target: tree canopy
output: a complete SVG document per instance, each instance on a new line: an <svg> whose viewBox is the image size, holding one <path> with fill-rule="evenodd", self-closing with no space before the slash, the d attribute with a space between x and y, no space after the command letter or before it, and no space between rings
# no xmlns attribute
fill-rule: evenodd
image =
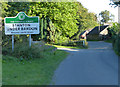
<svg viewBox="0 0 120 87"><path fill-rule="evenodd" d="M89 13L87 9L83 7L81 3L79 2L2 2L2 17L12 17L16 16L18 12L23 11L29 16L39 16L41 20L41 18L46 18L46 17L50 19L55 27L56 27L56 34L60 33L60 37L63 37L70 38L74 36L76 36L75 37L80 35L80 31L81 32L87 29L88 29L97 25L97 19L95 14L93 13Z"/></svg>
<svg viewBox="0 0 120 87"><path fill-rule="evenodd" d="M114 17L115 16L108 11L106 9L105 11L101 11L101 13L99 15L102 17L101 22L103 23L107 23L108 21L112 21Z"/></svg>

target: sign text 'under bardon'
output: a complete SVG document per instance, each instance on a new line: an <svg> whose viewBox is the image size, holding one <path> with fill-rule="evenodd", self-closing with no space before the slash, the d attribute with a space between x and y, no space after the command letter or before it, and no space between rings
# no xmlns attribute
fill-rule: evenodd
<svg viewBox="0 0 120 87"><path fill-rule="evenodd" d="M5 34L8 35L24 34L39 34L39 17L35 16L37 17L29 17L23 12L19 12L16 17L5 17Z"/></svg>

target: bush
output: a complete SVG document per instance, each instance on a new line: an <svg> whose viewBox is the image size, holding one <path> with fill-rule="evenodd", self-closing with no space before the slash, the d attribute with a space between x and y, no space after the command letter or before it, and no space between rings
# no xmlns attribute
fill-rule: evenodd
<svg viewBox="0 0 120 87"><path fill-rule="evenodd" d="M116 35L116 37L113 41L113 47L116 53L120 56L120 31L118 35Z"/></svg>
<svg viewBox="0 0 120 87"><path fill-rule="evenodd" d="M56 35L55 42L52 44L62 45L68 43L70 39L69 38L58 35Z"/></svg>
<svg viewBox="0 0 120 87"><path fill-rule="evenodd" d="M3 25L2 28L4 30L0 31L2 32L2 40L1 44L2 42L2 47L6 46L4 47L6 47L11 45L12 41L12 35L5 35L5 30ZM20 43L24 42L28 40L28 36L26 35L14 35L14 41L18 43L20 42Z"/></svg>
<svg viewBox="0 0 120 87"><path fill-rule="evenodd" d="M18 58L20 57L25 58L41 58L42 57L39 47L35 46L29 47L29 45L25 43L21 44L23 45L18 45L18 43L15 47L15 51L14 49L13 56L14 56Z"/></svg>
<svg viewBox="0 0 120 87"><path fill-rule="evenodd" d="M7 55L12 56L17 58L21 58L29 60L29 59L36 58L43 58L44 57L43 53L44 54L43 52L52 52L56 51L56 47L51 46L47 45L44 44L46 43L42 41L38 41L31 44L33 45L30 47L29 46L29 42L27 41L25 42L19 43L15 43L14 50L14 52L12 52L12 46L10 45L6 47L3 47L2 51L3 55Z"/></svg>
<svg viewBox="0 0 120 87"><path fill-rule="evenodd" d="M33 45L30 47L29 48L29 44L26 42L22 43L16 43L14 47L14 52L11 51L13 50L9 47L3 47L2 51L3 53L3 55L8 55L13 56L19 58L29 59L34 58L42 58L43 56L42 57L42 52L43 50L41 46L41 48L35 45Z"/></svg>
<svg viewBox="0 0 120 87"><path fill-rule="evenodd" d="M112 44L113 48L118 55L120 56L120 24L114 23L112 27L110 28L109 29L109 33L111 33L112 40Z"/></svg>
<svg viewBox="0 0 120 87"><path fill-rule="evenodd" d="M79 47L88 47L88 41L87 43L86 39L82 39L78 41L71 41L65 44L61 44L64 46L68 46ZM85 42L83 46L83 40Z"/></svg>

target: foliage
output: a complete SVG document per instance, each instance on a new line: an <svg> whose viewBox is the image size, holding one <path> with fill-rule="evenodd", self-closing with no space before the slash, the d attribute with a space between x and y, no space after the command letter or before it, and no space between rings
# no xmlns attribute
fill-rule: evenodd
<svg viewBox="0 0 120 87"><path fill-rule="evenodd" d="M8 3L5 2L3 3L0 2L0 13L1 11L0 15L3 17L7 16L9 12L5 11L8 10L10 6L9 7Z"/></svg>
<svg viewBox="0 0 120 87"><path fill-rule="evenodd" d="M120 1L113 2L115 1L113 0L109 0L111 1L113 1L109 4L113 6L114 5L116 7L120 5Z"/></svg>
<svg viewBox="0 0 120 87"><path fill-rule="evenodd" d="M53 53L48 52L44 52L42 55L45 57L43 58L41 58L29 60L26 61L25 59L21 59L21 60L15 57L7 56L3 56L3 59L5 59L1 61L3 61L2 66L3 68L2 73L3 71L2 76L2 83L3 87L5 85L49 85L51 82L52 78L54 74L54 72L62 61L65 59L68 54L67 52L58 50Z"/></svg>
<svg viewBox="0 0 120 87"><path fill-rule="evenodd" d="M120 56L120 24L116 23L114 23L112 27L109 28L109 35L111 36L112 40L113 49L114 49L116 53Z"/></svg>
<svg viewBox="0 0 120 87"><path fill-rule="evenodd" d="M79 5L79 9L78 13L79 17L78 21L79 21L81 27L79 28L83 28L86 29L92 28L97 25L97 18L95 14L93 13L88 13L88 9L84 8L80 3ZM90 25L91 25L91 26L90 27ZM84 31L84 30L83 29L83 31Z"/></svg>
<svg viewBox="0 0 120 87"><path fill-rule="evenodd" d="M4 48L5 47L10 48L12 44L12 36L10 35L5 35L5 31L3 26L2 29L3 29L2 32L2 47ZM28 37L25 35L14 35L14 42L17 43L22 43L28 41Z"/></svg>
<svg viewBox="0 0 120 87"><path fill-rule="evenodd" d="M70 36L74 35L74 34L78 28L76 24L77 22L76 18L77 16L76 17L77 9L77 3L71 2L38 2L40 3L36 2L32 3L34 2L30 3L30 10L28 11L28 15L37 16L39 16L41 18L49 17L55 26L56 26L57 30L57 31L62 32L62 35L65 36Z"/></svg>
<svg viewBox="0 0 120 87"><path fill-rule="evenodd" d="M13 17L17 15L19 13L17 12L24 11L26 14L29 8L29 2L1 2L2 6L2 15L3 19L5 17Z"/></svg>
<svg viewBox="0 0 120 87"><path fill-rule="evenodd" d="M117 55L118 54L120 57L120 33L118 34L117 35L113 37L113 47Z"/></svg>
<svg viewBox="0 0 120 87"><path fill-rule="evenodd" d="M81 32L87 29L94 27L96 25L97 25L96 19L97 19L94 13L89 13L87 9L83 7L81 3L77 2L5 2L3 3L2 4L2 17L12 17L16 16L18 12L23 11L29 16L38 16L41 18L39 19L44 19L43 22L44 20L43 27L41 24L40 28L41 26L40 31L41 31L39 35L32 35L32 38L35 39L37 39L36 38L40 40L41 38L46 39L49 41L59 43L58 39L59 39L61 44L63 38L66 39L66 40L63 41L69 40L68 39L79 39L79 36ZM46 23L46 18L49 18L50 20L49 22L48 19ZM43 32L42 30L43 28Z"/></svg>
<svg viewBox="0 0 120 87"><path fill-rule="evenodd" d="M52 22L50 18L45 18L49 20L46 21L48 22L48 26L47 31L49 32L47 36L48 41L53 42L55 42L55 40L56 28Z"/></svg>
<svg viewBox="0 0 120 87"><path fill-rule="evenodd" d="M78 10L77 14L79 18L77 18L78 22L77 25L79 26L78 29L77 34L76 32L74 36L71 37L78 40L79 40L79 37L80 33L84 31L85 30L86 30L90 29L98 25L97 22L97 17L94 13L90 13L89 14L88 9L84 8L81 3L78 3Z"/></svg>
<svg viewBox="0 0 120 87"><path fill-rule="evenodd" d="M34 45L30 48L28 43L24 42L25 43L18 43L20 44L16 43L14 47L14 52L12 52L11 47L3 47L2 51L3 55L9 55L13 56L17 58L22 58L26 59L37 58L42 58L41 52L43 51L39 51L43 49L44 48L40 48L36 46L34 46Z"/></svg>
<svg viewBox="0 0 120 87"><path fill-rule="evenodd" d="M86 39L77 40L75 41L75 40L68 41L66 40L65 42L63 38L63 42L60 43L58 43L52 46L55 46L55 47L62 47L62 46L67 48L77 48L77 49L85 49L85 48L88 48L88 42L86 41ZM84 42L83 42L84 41ZM84 43L84 44L83 44Z"/></svg>
<svg viewBox="0 0 120 87"><path fill-rule="evenodd" d="M111 39L107 39L106 41L105 39L105 42L110 43L112 43L112 40Z"/></svg>
<svg viewBox="0 0 120 87"><path fill-rule="evenodd" d="M52 52L55 48L56 47L50 46L45 45L45 43L41 41L38 43L32 43L32 45L33 46L29 47L29 43L27 40L26 42L22 42L22 43L19 42L15 43L14 50L14 51L13 53L11 48L12 46L11 45L5 46L2 48L2 54L4 55L8 55L13 56L19 59L20 58L27 59L28 60L32 58L43 58L43 57L42 53L45 52L50 51L48 52Z"/></svg>
<svg viewBox="0 0 120 87"><path fill-rule="evenodd" d="M61 45L65 43L68 43L70 41L69 38L61 36L61 34L59 32L57 36L57 33L55 37L57 37L55 39L55 43L53 44L57 44Z"/></svg>
<svg viewBox="0 0 120 87"><path fill-rule="evenodd" d="M120 30L120 24L116 23L113 23L113 26L109 28L111 29L109 30L113 30L116 35Z"/></svg>
<svg viewBox="0 0 120 87"><path fill-rule="evenodd" d="M101 11L101 13L99 15L102 17L101 22L103 23L107 23L108 21L112 21L114 17L114 15L112 14L110 14L110 12L106 10L105 11Z"/></svg>
<svg viewBox="0 0 120 87"><path fill-rule="evenodd" d="M40 30L41 34L41 39L43 39L43 19L41 19L40 23L41 29L40 27L41 32Z"/></svg>
<svg viewBox="0 0 120 87"><path fill-rule="evenodd" d="M79 41L72 41L66 44L66 46L70 46L77 47L81 48L81 47L85 49L86 48L88 48L88 41L87 43L86 39L82 39Z"/></svg>
<svg viewBox="0 0 120 87"><path fill-rule="evenodd" d="M11 36L7 35L5 35L5 31L3 26L2 28L4 29L0 32L2 32L2 44L3 48L5 46L7 46L11 44L11 40L12 40Z"/></svg>

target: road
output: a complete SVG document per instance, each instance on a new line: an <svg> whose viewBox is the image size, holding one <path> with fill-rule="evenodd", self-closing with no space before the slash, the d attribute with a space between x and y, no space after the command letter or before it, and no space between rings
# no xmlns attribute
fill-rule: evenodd
<svg viewBox="0 0 120 87"><path fill-rule="evenodd" d="M57 49L65 50L71 54L60 64L58 68L55 72L52 82L55 85L117 85L118 83L118 57L114 52L112 49L112 45L111 43L107 43L102 41L97 41L99 42L88 42L89 44L89 49L73 49L63 48L59 48Z"/></svg>

